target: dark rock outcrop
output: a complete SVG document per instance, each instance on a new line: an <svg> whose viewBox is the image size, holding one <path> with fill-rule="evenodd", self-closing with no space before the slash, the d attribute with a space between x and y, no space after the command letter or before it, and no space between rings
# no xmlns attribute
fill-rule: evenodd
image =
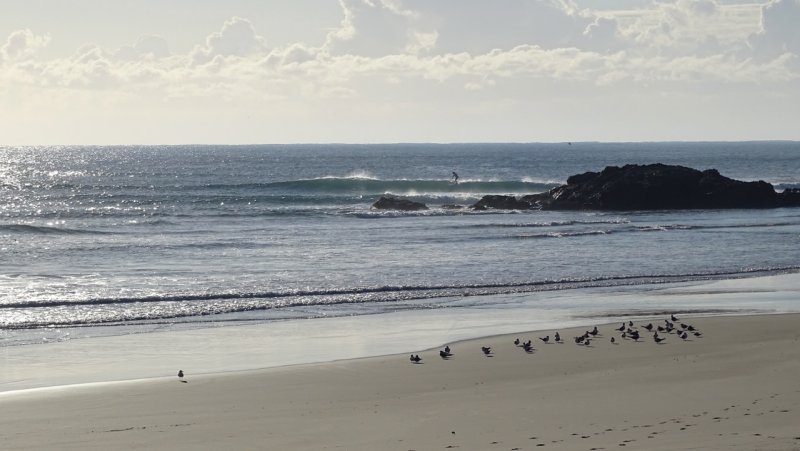
<svg viewBox="0 0 800 451"><path fill-rule="evenodd" d="M383 210L417 211L424 210L428 210L428 208L425 204L407 199L390 196L383 196L372 205L372 208Z"/></svg>
<svg viewBox="0 0 800 451"><path fill-rule="evenodd" d="M565 184L544 193L524 196L519 200L538 208L552 210L638 210L693 209L753 208L768 208L800 206L800 194L789 190L777 194L771 184L762 181L752 182L739 181L720 175L718 171L713 169L702 171L685 167L660 164L645 165L628 165L621 167L610 166L599 172L588 172L570 177Z"/></svg>
<svg viewBox="0 0 800 451"><path fill-rule="evenodd" d="M484 210L489 208L507 210L523 210L531 208L531 203L524 200L520 200L513 196L503 195L486 195L471 207L472 208L478 210Z"/></svg>

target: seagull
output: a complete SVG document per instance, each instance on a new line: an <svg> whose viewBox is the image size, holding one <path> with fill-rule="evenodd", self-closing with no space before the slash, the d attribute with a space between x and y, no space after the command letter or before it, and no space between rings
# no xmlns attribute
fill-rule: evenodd
<svg viewBox="0 0 800 451"><path fill-rule="evenodd" d="M530 341L527 342L523 344L523 349L526 350L524 351L529 353L533 352L534 348L532 346Z"/></svg>
<svg viewBox="0 0 800 451"><path fill-rule="evenodd" d="M639 333L638 331L634 331L629 333L630 338L631 338L637 342L640 337Z"/></svg>
<svg viewBox="0 0 800 451"><path fill-rule="evenodd" d="M626 328L624 321L621 326L620 327L620 328L615 329L620 332L624 332Z"/></svg>
<svg viewBox="0 0 800 451"><path fill-rule="evenodd" d="M548 334L545 338L540 337L538 338L546 344L548 343L550 338Z"/></svg>
<svg viewBox="0 0 800 451"><path fill-rule="evenodd" d="M482 352L487 356L489 356L492 352L491 347L482 347Z"/></svg>
<svg viewBox="0 0 800 451"><path fill-rule="evenodd" d="M654 341L658 344L659 344L666 339L659 337L656 333L654 336Z"/></svg>
<svg viewBox="0 0 800 451"><path fill-rule="evenodd" d="M514 344L517 346L521 345L520 344L520 340L517 338L516 340L515 338Z"/></svg>
<svg viewBox="0 0 800 451"><path fill-rule="evenodd" d="M650 323L644 326L643 327L649 331L652 331L653 327L653 325L654 324Z"/></svg>

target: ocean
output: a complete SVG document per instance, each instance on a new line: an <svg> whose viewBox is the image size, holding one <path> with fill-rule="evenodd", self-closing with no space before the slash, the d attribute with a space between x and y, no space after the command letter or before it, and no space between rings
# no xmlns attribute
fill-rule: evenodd
<svg viewBox="0 0 800 451"><path fill-rule="evenodd" d="M800 142L677 143L646 143L299 145L251 145L0 147L0 346L35 345L91 337L296 320L354 317L409 310L423 312L490 304L500 309L509 295L681 283L793 273L800 269L800 209L603 212L485 211L441 207L447 205L469 206L486 194L527 194L545 191L566 181L568 176L612 165L662 163L717 170L734 179L768 181L778 189L800 188ZM376 211L369 206L386 193L426 203L432 209L420 212ZM562 296L560 308L579 312L586 307ZM458 184L451 182L452 171L460 175Z"/></svg>

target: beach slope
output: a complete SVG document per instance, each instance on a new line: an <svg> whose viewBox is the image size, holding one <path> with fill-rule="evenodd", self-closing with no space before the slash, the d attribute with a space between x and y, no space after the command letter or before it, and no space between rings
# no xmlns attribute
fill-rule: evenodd
<svg viewBox="0 0 800 451"><path fill-rule="evenodd" d="M224 449L349 450L530 450L534 449L589 450L630 448L639 450L710 449L800 449L800 315L682 318L675 323L691 324L703 333L701 337L661 333L666 340L657 345L644 324L665 325L663 317L634 323L643 336L638 342L621 337L617 324L601 326L589 346L575 344L573 338L587 329L559 331L565 344L552 343L554 331L502 336L451 344L452 357L444 361L437 350L408 350L423 357L419 364L410 363L408 355L392 356L222 374L179 377L7 393L0 397L0 448L7 450L167 449L172 450ZM528 353L513 343L515 338L533 341L534 350ZM491 358L481 351L481 345L492 347ZM538 339L550 335L550 344Z"/></svg>

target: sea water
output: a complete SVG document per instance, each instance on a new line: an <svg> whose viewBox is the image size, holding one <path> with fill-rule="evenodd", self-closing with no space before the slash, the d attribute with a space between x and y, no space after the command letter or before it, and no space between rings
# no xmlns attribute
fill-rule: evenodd
<svg viewBox="0 0 800 451"><path fill-rule="evenodd" d="M636 143L316 145L56 147L0 147L0 346L29 345L80 338L294 320L320 320L403 311L426 312L476 307L500 310L536 293L563 293L546 299L547 306L578 315L605 305L587 305L585 297L569 297L572 292L739 278L796 272L800 267L800 209L639 211L629 212L473 211L467 207L487 194L521 195L545 191L565 182L568 176L613 165L660 163L719 170L723 175L742 180L765 180L780 190L800 187L800 142L744 142L740 143ZM395 195L426 203L431 209L419 212L377 211L370 207L381 195ZM780 310L800 309L786 300L769 307Z"/></svg>

